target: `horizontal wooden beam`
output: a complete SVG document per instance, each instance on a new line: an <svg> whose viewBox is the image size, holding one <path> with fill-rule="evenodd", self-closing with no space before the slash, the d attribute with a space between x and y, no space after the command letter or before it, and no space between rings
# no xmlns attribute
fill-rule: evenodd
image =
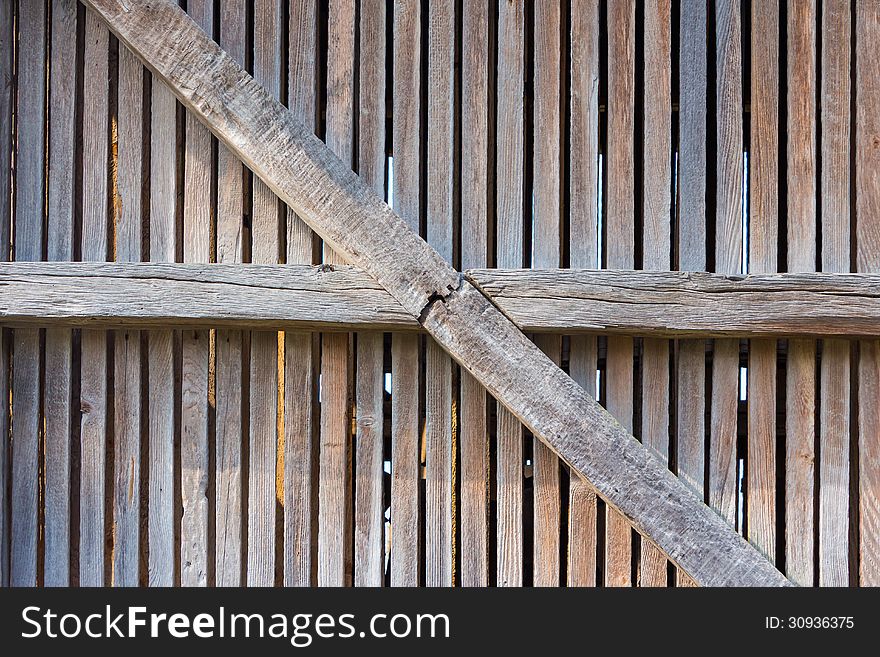
<svg viewBox="0 0 880 657"><path fill-rule="evenodd" d="M576 476L582 476L610 506L617 509L700 585L782 586L790 584L776 568L631 435L538 348L476 288L425 242L393 211L312 133L258 84L172 1L87 0L126 47L139 56L194 114L347 262L361 267L410 313L450 355L569 465Z"/></svg>
<svg viewBox="0 0 880 657"><path fill-rule="evenodd" d="M0 263L0 324L13 325L236 327L324 330L421 330L420 324L386 291L360 269L348 266L116 263L21 263ZM702 273L593 270L515 270L475 269L464 275L524 331L566 333L625 333L649 336L814 336L859 337L880 335L880 275L823 273L775 274L735 277Z"/></svg>

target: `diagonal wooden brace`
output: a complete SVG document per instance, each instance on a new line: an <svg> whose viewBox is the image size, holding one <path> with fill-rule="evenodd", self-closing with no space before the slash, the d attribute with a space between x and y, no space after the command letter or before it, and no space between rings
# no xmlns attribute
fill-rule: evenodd
<svg viewBox="0 0 880 657"><path fill-rule="evenodd" d="M307 128L299 123L173 3L160 0L87 0L114 32L157 76L164 80L182 102L339 253L373 277L464 367L575 471L586 479L606 502L616 508L700 585L781 586L790 584L765 557L743 539L545 355L479 291L416 234Z"/></svg>

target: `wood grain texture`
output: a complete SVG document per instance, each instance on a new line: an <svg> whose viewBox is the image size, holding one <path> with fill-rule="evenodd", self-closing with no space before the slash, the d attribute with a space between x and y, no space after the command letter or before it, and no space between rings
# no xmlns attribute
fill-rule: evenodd
<svg viewBox="0 0 880 657"><path fill-rule="evenodd" d="M398 230L402 237L393 255L401 264L394 273L376 274L385 288L392 288L402 304L419 316L432 336L535 432L546 440L616 508L641 531L653 537L672 560L704 585L741 584L786 585L787 581L716 514L695 498L673 475L546 357L472 285L460 278L433 250L407 230ZM373 254L365 237L389 224L403 228L404 221L387 210L320 145L312 141L284 111L277 111L280 126L293 126L286 134L287 165L269 176L267 170L254 164L256 171L273 182L318 229L357 264L369 264L372 272L390 262L388 255ZM130 7L127 12L109 0L100 5L114 29L128 42L136 40L141 53L168 78L172 71L157 44L179 43L177 36L200 47L186 52L195 52L204 65L206 55L245 85L228 96L219 115L210 112L210 105L192 104L224 139L223 118L234 115L233 104L247 98L248 79L173 7L167 5ZM323 198L339 209L346 190L356 190L358 215L364 226L342 224L351 229L344 240L339 240L340 216L347 216L344 211L331 217L323 204L309 205L309 191L333 192ZM174 52L174 88L188 104L193 101L181 83L191 69L186 53ZM424 305L412 303L422 297L424 280L443 281L451 278L449 292ZM300 140L308 145L311 161L319 166L298 167L290 152ZM243 134L240 128L235 149L253 163L252 138ZM422 273L410 279L401 277L401 271L412 272L416 256ZM302 174L279 183L282 171ZM669 500L657 512L657 498ZM544 395L534 386L547 385ZM258 112L253 118L275 112ZM584 442L587 432L595 438ZM260 103L271 111L272 103ZM406 290L398 289L407 280ZM207 77L201 68L199 78Z"/></svg>
<svg viewBox="0 0 880 657"><path fill-rule="evenodd" d="M317 518L315 474L314 469L317 462L317 410L316 335L309 333L285 331L284 340L284 389L284 585L289 586L310 586L316 577L316 537L314 533ZM288 108L307 127L314 129L316 120L317 3L313 0L291 4L289 10L288 55ZM313 255L313 234L289 206L287 212L287 263L311 263Z"/></svg>
<svg viewBox="0 0 880 657"><path fill-rule="evenodd" d="M44 28L46 9L44 3L27 3L19 8L17 22L19 43L29 43L29 48L19 50L17 61L17 86L15 164L15 230L14 259L20 261L41 260L44 238L43 230L45 182L44 175L45 157L46 37ZM13 339L12 406L10 580L11 586L33 586L37 584L39 496L38 487L41 431L40 402L40 332L30 329L16 332Z"/></svg>
<svg viewBox="0 0 880 657"><path fill-rule="evenodd" d="M716 3L717 136L716 149L715 271L732 275L741 274L743 239L742 223L743 199L743 129L741 3L737 0ZM715 340L712 354L712 391L708 459L708 477L705 483L709 504L734 527L736 523L738 501L737 478L737 409L739 397L739 340Z"/></svg>
<svg viewBox="0 0 880 657"><path fill-rule="evenodd" d="M238 330L217 330L215 340L215 395L216 399L215 444L215 496L214 503L215 525L214 564L215 582L217 586L238 586L242 584L243 539L243 406L240 392L243 385L243 333ZM240 263L244 260L244 189L245 169L236 156L223 144L217 144L217 191L216 256L217 262ZM245 63L246 32L246 10L244 0L235 0L222 3L219 19L219 44L240 66Z"/></svg>
<svg viewBox="0 0 880 657"><path fill-rule="evenodd" d="M13 2L0 3L0 173L0 242L0 261L10 260L10 240L12 228L12 175L11 162L13 137L12 126L12 114L14 102L14 88L13 49L15 36L13 28ZM9 458L10 443L9 438L10 419L8 404L0 408L0 586L9 586L9 534L10 512L9 485L10 481ZM9 371L11 334L0 331L0 398L9 399Z"/></svg>
<svg viewBox="0 0 880 657"><path fill-rule="evenodd" d="M415 586L419 585L420 537L420 496L419 358L420 346L418 337L393 334L392 339L392 386L391 581L391 586ZM392 137L394 165L393 207L414 234L418 234L420 219L420 147L419 142L421 41L420 36L421 10L418 2L411 0L396 0L393 9L393 35L394 39Z"/></svg>
<svg viewBox="0 0 880 657"><path fill-rule="evenodd" d="M496 135L496 267L524 267L523 185L524 171L523 93L525 69L524 55L525 7L522 0L498 3L498 27ZM497 586L522 586L523 582L523 430L516 418L500 404L497 413L497 458L496 462L497 532Z"/></svg>
<svg viewBox="0 0 880 657"><path fill-rule="evenodd" d="M461 150L461 268L486 266L488 262L488 197L487 190L489 175L488 129L489 75L489 7L483 3L463 3L461 120L462 142L470 146ZM462 586L487 586L489 582L489 437L487 423L487 394L484 388L466 372L460 371L460 427L459 431L460 469L459 503L460 507L460 582Z"/></svg>
<svg viewBox="0 0 880 657"><path fill-rule="evenodd" d="M778 115L780 79L779 48L779 8L777 2L752 4L751 62L751 137L750 166L749 271L755 273L774 272L777 268L778 226ZM771 560L776 561L776 342L764 340L752 340L750 344L748 382L748 435L746 484L747 536L754 545Z"/></svg>
<svg viewBox="0 0 880 657"><path fill-rule="evenodd" d="M72 334L68 329L52 328L46 331L44 405L45 421L44 492L44 563L43 580L45 586L67 586L70 581L70 506L71 494L70 475L72 400L71 394L72 372ZM73 259L74 217L74 161L75 111L77 4L72 0L60 0L51 6L51 35L49 73L49 97L52 110L49 114L47 192L48 219L47 226L47 259L68 261Z"/></svg>
<svg viewBox="0 0 880 657"><path fill-rule="evenodd" d="M850 271L851 110L851 4L836 0L822 3L821 93L820 97L821 137L821 193L819 201L822 220L822 271ZM849 343L836 340L824 340L822 347L820 394L819 481L818 576L819 586L845 586L849 584L850 444L851 361Z"/></svg>
<svg viewBox="0 0 880 657"><path fill-rule="evenodd" d="M671 233L672 146L671 139L672 86L671 73L671 3L667 0L654 0L644 5L644 81L643 184L642 215L643 225L642 244L644 269L670 269L672 248ZM647 339L642 343L641 408L642 443L654 450L661 459L668 459L669 439L670 366L668 341ZM639 581L640 586L666 586L666 562L659 550L648 541L642 541L640 554Z"/></svg>
<svg viewBox="0 0 880 657"><path fill-rule="evenodd" d="M855 34L856 38L856 107L855 128L857 137L855 158L857 271L875 272L880 270L880 139L880 62L873 54L872 44L880 37L880 6L875 2L860 0L856 6ZM880 586L880 473L880 446L876 437L880 434L880 414L876 400L880 390L880 342L874 340L860 342L859 371L859 557L859 583L863 586Z"/></svg>
<svg viewBox="0 0 880 657"><path fill-rule="evenodd" d="M251 334L249 415L250 419L248 479L247 570L247 586L272 586L275 579L276 471L278 432L278 333L267 331L255 331ZM281 73L280 0L272 0L255 5L254 15L253 57L254 79L264 89L268 99L276 103L280 96ZM251 260L256 263L277 264L280 256L279 201L263 180L255 176L253 180L251 218Z"/></svg>
<svg viewBox="0 0 880 657"><path fill-rule="evenodd" d="M608 6L609 57L608 62L607 190L606 207L606 259L608 267L633 268L635 258L634 123L635 27L635 3L630 0L621 0ZM614 336L609 338L606 365L606 408L631 433L633 424L633 340L627 337ZM606 536L605 585L610 586L631 586L631 530L625 519L614 509L609 506L606 518Z"/></svg>

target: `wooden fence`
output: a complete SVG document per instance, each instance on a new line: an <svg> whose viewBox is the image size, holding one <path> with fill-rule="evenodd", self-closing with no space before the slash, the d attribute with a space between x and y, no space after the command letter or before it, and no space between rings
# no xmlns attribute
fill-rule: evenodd
<svg viewBox="0 0 880 657"><path fill-rule="evenodd" d="M629 313L602 302L651 304L664 290L628 291L627 280L592 274L593 291L575 304L556 278L487 268L683 270L738 274L880 271L880 20L880 2L831 0L498 0L187 0L188 14L343 159L446 259L492 293L505 312L535 333L536 343L796 584L835 586L880 584L880 343L858 318L876 314L873 278L855 278L830 294L820 284L811 299L841 312L759 304L763 287L716 308L710 298L726 278L697 277L686 298L706 294L705 306ZM0 315L0 389L6 402L0 417L0 582L15 585L197 585L662 586L692 584L484 390L392 304L363 300L365 283L196 120L91 11L74 0L0 0L0 261L134 262L173 263L206 263L204 277L226 276L222 292L190 280L162 287L146 273L141 294L122 293L131 321L39 322L40 313ZM89 289L110 295L121 280L84 267L86 280L68 290L49 278L17 286L0 266L0 307L32 294L45 317L88 316ZM277 310L259 318L237 269L211 269L209 263L319 264L335 277L301 290L275 269L257 270L261 286L294 290L277 298ZM163 323L162 304L209 309L219 320ZM861 294L865 305L848 325L846 300ZM710 330L714 312L730 331Z"/></svg>

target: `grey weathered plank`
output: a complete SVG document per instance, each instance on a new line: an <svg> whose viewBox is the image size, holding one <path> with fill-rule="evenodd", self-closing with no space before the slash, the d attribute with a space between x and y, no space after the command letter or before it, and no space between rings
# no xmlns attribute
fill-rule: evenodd
<svg viewBox="0 0 880 657"><path fill-rule="evenodd" d="M851 3L840 0L822 2L821 103L821 195L819 200L822 219L822 271L850 272L850 182L851 137L850 133L851 55ZM820 391L819 486L818 579L820 586L845 586L849 584L850 434L851 368L849 342L824 339L822 349Z"/></svg>
<svg viewBox="0 0 880 657"><path fill-rule="evenodd" d="M488 252L488 201L486 192L488 181L488 87L489 49L488 45L489 13L487 3L463 3L461 120L462 142L469 145L461 151L461 267L486 267ZM487 586L489 582L489 446L487 422L487 394L484 388L463 369L460 376L460 427L459 431L460 473L459 499L460 507L460 582L462 586Z"/></svg>
<svg viewBox="0 0 880 657"><path fill-rule="evenodd" d="M524 166L523 109L525 8L522 0L498 3L497 103L496 116L496 235L497 267L523 267L523 186ZM521 586L523 582L523 431L521 425L507 409L499 404L497 414L497 491L497 586Z"/></svg>
<svg viewBox="0 0 880 657"><path fill-rule="evenodd" d="M316 574L314 555L317 542L313 533L316 525L317 510L313 502L317 499L314 472L317 461L316 442L316 335L309 333L286 331L284 337L284 527L284 585L289 586L310 586ZM308 128L314 129L316 118L317 3L313 0L290 4L288 56L288 108ZM287 212L287 263L312 263L313 234L289 206Z"/></svg>
<svg viewBox="0 0 880 657"><path fill-rule="evenodd" d="M392 338L392 389L391 582L392 586L418 586L420 557L419 516L420 437L419 424L419 341L417 337L394 334ZM418 234L419 224L420 154L419 150L420 114L420 29L421 15L419 3L414 0L396 0L393 9L394 60L393 65L393 118L392 133L394 173L393 206L414 236Z"/></svg>
<svg viewBox="0 0 880 657"><path fill-rule="evenodd" d="M324 586L342 586L350 582L351 568L351 475L350 340L348 335L322 335L321 362L320 470L318 497L318 584ZM354 71L356 55L356 4L354 0L331 0L329 10L333 17L328 26L326 144L346 165L352 167L354 143ZM325 243L323 257L325 263L335 264L344 262L344 258Z"/></svg>
<svg viewBox="0 0 880 657"><path fill-rule="evenodd" d="M19 7L17 22L19 43L26 43L30 47L18 50L15 163L15 233L14 258L19 261L39 260L42 254L45 180L43 175L45 163L46 36L44 26L46 8L43 3L25 3ZM39 498L38 493L40 424L40 332L35 329L15 331L13 346L11 484L10 584L14 586L33 586L37 584Z"/></svg>
<svg viewBox="0 0 880 657"><path fill-rule="evenodd" d="M391 212L279 106L252 85L243 72L171 4L130 6L126 12L116 2L92 0L92 6L99 6L117 34L130 43L167 79L186 104L196 111L262 175L341 252L355 264L368 267L408 310L419 317L430 334L497 397L584 477L641 532L652 537L671 559L703 585L744 584L787 585L787 580L692 493L535 346L475 288L463 279L428 246L405 228L405 222ZM238 79L244 84L225 96L220 113L210 108L219 106L195 101L191 95L194 79L202 80L200 98L216 100L224 79ZM260 141L283 129L285 148L267 147L257 154ZM388 244L387 227L398 239L393 259L381 254ZM425 281L435 281L434 291L446 290L438 300L426 295ZM268 166L279 150L285 150L284 166ZM243 109L242 121L236 121L235 140L228 121ZM366 238L381 233L381 249ZM254 130L269 118L272 131ZM399 262L392 273L381 268ZM338 213L326 212L328 201ZM169 45L187 43L186 49ZM658 507L657 499L668 500Z"/></svg>
<svg viewBox="0 0 880 657"><path fill-rule="evenodd" d="M215 532L214 561L215 583L219 586L238 586L242 584L243 490L242 455L243 439L241 388L243 384L243 331L220 329L215 334L215 397L216 401L215 442ZM244 258L244 166L224 144L219 144L217 154L217 191L216 258L218 262L241 263ZM240 66L245 63L246 32L246 11L244 0L234 0L221 4L219 44Z"/></svg>
<svg viewBox="0 0 880 657"><path fill-rule="evenodd" d="M880 272L880 153L880 64L873 46L880 37L880 5L862 0L856 4L855 34L856 42L855 61L856 108L855 129L857 134L855 160L856 190L856 219L857 271ZM880 440L880 406L876 403L880 390L880 341L861 341L859 348L859 444L859 583L863 586L880 586L880 477Z"/></svg>
<svg viewBox="0 0 880 657"><path fill-rule="evenodd" d="M750 177L749 271L757 273L771 272L777 270L778 222L778 116L780 71L779 58L779 8L777 3L758 3L752 5L751 62L751 125ZM772 561L776 558L776 342L768 340L752 340L750 344L748 382L748 434L746 507L748 512L745 521L749 540Z"/></svg>
<svg viewBox="0 0 880 657"><path fill-rule="evenodd" d="M0 261L9 260L11 229L11 191L12 181L11 164L12 142L12 115L14 96L13 46L14 42L13 19L13 2L2 2L0 6L0 173L0 241ZM9 407L4 407L0 413L0 586L9 586L9 477ZM0 331L0 396L7 400L9 392L9 359L10 335Z"/></svg>
<svg viewBox="0 0 880 657"><path fill-rule="evenodd" d="M430 3L428 19L429 26L427 50L429 82L427 100L428 133L427 138L427 242L448 261L453 261L453 235L454 125L455 121L454 92L455 37L456 17L454 0L440 0ZM426 342L425 439L426 479L425 508L425 577L427 586L452 586L454 545L453 504L455 436L453 432L452 360L432 339Z"/></svg>
<svg viewBox="0 0 880 657"><path fill-rule="evenodd" d="M46 331L44 406L45 421L44 494L44 566L43 581L46 586L67 586L70 581L70 483L72 334L69 329L54 327ZM49 99L52 110L49 116L47 199L48 211L47 234L47 259L66 261L73 260L74 178L74 119L75 111L77 4L72 0L59 0L51 5L51 43Z"/></svg>
<svg viewBox="0 0 880 657"><path fill-rule="evenodd" d="M84 329L81 335L80 409L80 481L79 586L103 586L105 582L105 488L107 409L106 383L107 377L107 337L105 331ZM84 261L106 261L108 254L108 61L109 32L95 12L87 8L85 17L83 86L82 167L82 227L81 254Z"/></svg>
<svg viewBox="0 0 880 657"><path fill-rule="evenodd" d="M250 421L248 478L247 559L247 585L252 586L271 586L275 580L276 468L278 432L278 334L270 331L255 331L251 334L249 415ZM279 100L281 88L281 47L280 0L272 0L254 5L253 57L254 77L274 103ZM262 179L253 177L251 220L251 258L253 262L275 264L279 261L280 236L279 225L279 200Z"/></svg>
<svg viewBox="0 0 880 657"><path fill-rule="evenodd" d="M787 145L788 271L816 271L816 169L817 165L816 130L816 3L812 0L789 4L787 15L787 58L788 66ZM786 396L785 521L786 574L791 580L803 586L813 585L814 576L814 526L816 343L811 340L790 340L788 346Z"/></svg>
<svg viewBox="0 0 880 657"><path fill-rule="evenodd" d="M595 269L598 265L598 168L599 88L599 4L597 0L576 0L572 3L571 19L570 178L570 263L572 267ZM595 492L583 479L572 472L570 476L568 532L568 586L595 586L597 569L597 506ZM597 361L597 342L594 336L572 336L570 343L570 370L572 378L595 396Z"/></svg>

